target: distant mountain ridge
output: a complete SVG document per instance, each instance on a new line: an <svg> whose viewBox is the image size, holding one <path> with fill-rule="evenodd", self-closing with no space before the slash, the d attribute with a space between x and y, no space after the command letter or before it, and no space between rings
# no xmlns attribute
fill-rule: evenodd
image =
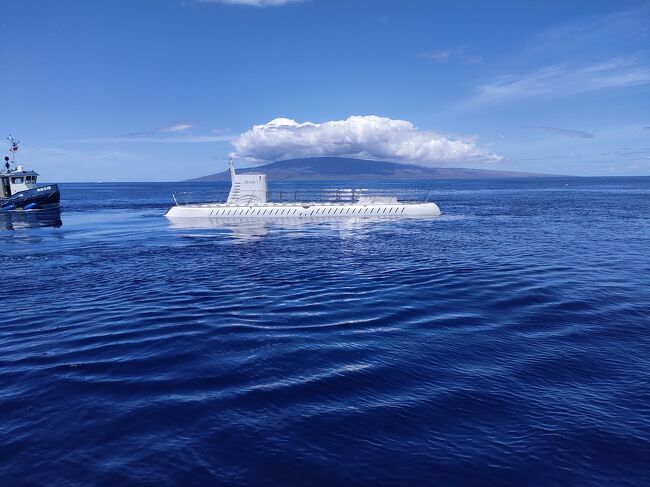
<svg viewBox="0 0 650 487"><path fill-rule="evenodd" d="M393 180L426 179L447 179L544 177L552 176L547 174L483 169L455 168L432 168L411 164L405 164L392 162L336 157L313 157L278 161L260 166L236 169L238 173L262 173L267 175L270 181L291 180ZM228 170L221 172L187 180L188 181L229 181L231 177Z"/></svg>

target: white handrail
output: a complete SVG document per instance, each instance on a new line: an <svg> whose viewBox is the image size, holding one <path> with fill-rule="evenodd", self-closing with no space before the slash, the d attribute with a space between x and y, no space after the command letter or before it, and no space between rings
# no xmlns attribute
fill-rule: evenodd
<svg viewBox="0 0 650 487"><path fill-rule="evenodd" d="M252 191L228 203L226 196L227 190L219 195L214 195L206 201L205 193L197 192L176 192L172 194L175 204L179 206L190 204L220 203L232 206L253 206L260 205L263 199L269 204L278 203L312 203L356 204L360 201L371 201L372 199L392 197L401 202L428 202L434 190L420 189L413 189L405 191L378 188L373 190L363 189L341 189L337 188L325 189L302 189L286 188L273 191ZM190 201L196 197L198 201ZM181 199L180 196L190 196Z"/></svg>

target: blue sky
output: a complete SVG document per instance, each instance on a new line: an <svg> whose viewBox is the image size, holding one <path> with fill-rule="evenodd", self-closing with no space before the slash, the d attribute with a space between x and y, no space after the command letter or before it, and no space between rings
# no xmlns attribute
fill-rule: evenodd
<svg viewBox="0 0 650 487"><path fill-rule="evenodd" d="M21 140L20 159L39 171L47 181L177 180L225 170L228 153L245 165L294 156L344 155L437 165L517 170L580 175L650 175L650 2L617 1L441 2L410 0L352 0L256 1L144 0L101 2L81 0L0 0L0 134L12 134Z"/></svg>

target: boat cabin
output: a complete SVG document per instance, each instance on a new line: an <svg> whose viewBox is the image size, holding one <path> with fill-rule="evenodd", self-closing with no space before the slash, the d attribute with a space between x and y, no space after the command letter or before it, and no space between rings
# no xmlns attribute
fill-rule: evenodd
<svg viewBox="0 0 650 487"><path fill-rule="evenodd" d="M229 162L229 166L231 178L231 189L227 200L227 204L232 205L245 205L249 206L255 204L259 205L267 203L267 186L266 175L249 173L241 174L236 174L232 159Z"/></svg>
<svg viewBox="0 0 650 487"><path fill-rule="evenodd" d="M19 192L36 188L36 184L38 175L35 171L25 170L22 165L18 165L14 170L8 170L0 172L0 198L7 198Z"/></svg>

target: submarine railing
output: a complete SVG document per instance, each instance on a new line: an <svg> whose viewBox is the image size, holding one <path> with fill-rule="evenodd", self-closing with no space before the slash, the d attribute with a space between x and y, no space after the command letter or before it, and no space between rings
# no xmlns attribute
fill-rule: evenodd
<svg viewBox="0 0 650 487"><path fill-rule="evenodd" d="M415 189L401 190L395 189L339 188L334 189L283 189L247 192L237 198L233 205L256 205L265 200L269 204L277 203L308 204L328 203L353 204L359 203L362 198L374 199L379 198L396 198L398 202L409 203L419 203L428 202L432 192L430 189ZM203 204L227 204L229 190L215 192L211 190L204 191L187 191L171 193L176 206Z"/></svg>

